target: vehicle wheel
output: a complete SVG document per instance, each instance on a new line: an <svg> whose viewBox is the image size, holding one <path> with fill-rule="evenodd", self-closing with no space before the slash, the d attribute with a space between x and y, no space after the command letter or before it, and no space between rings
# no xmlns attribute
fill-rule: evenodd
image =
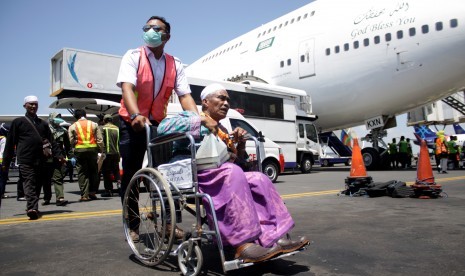
<svg viewBox="0 0 465 276"><path fill-rule="evenodd" d="M197 243L193 243L191 248L189 248L189 241L185 241L179 246L178 251L178 264L181 271L184 275L188 275L193 276L200 274L203 263L203 257L202 252L200 248Z"/></svg>
<svg viewBox="0 0 465 276"><path fill-rule="evenodd" d="M303 156L301 162L301 166L300 168L302 173L310 173L312 169L312 160L310 156ZM325 161L327 161L326 159Z"/></svg>
<svg viewBox="0 0 465 276"><path fill-rule="evenodd" d="M268 176L268 177L273 183L277 180L279 172L279 167L274 162L270 161L265 161L262 166L263 166L263 173Z"/></svg>
<svg viewBox="0 0 465 276"><path fill-rule="evenodd" d="M380 161L380 156L377 150L369 147L370 148L365 148L361 150L363 159L366 169L371 170L377 169L379 167Z"/></svg>
<svg viewBox="0 0 465 276"><path fill-rule="evenodd" d="M352 160L350 159L348 159L345 163L346 166L351 166L352 164Z"/></svg>
<svg viewBox="0 0 465 276"><path fill-rule="evenodd" d="M123 199L123 222L126 239L131 249L139 261L148 266L155 266L162 262L170 253L174 240L175 235L169 235L174 232L176 224L172 223L167 230L167 221L170 218L173 223L175 220L175 209L173 200L169 185L160 173L156 169L150 168L145 168L136 172L128 186ZM134 238L134 225L137 225L138 239Z"/></svg>
<svg viewBox="0 0 465 276"><path fill-rule="evenodd" d="M329 167L329 161L325 159L323 162L323 166L325 167Z"/></svg>

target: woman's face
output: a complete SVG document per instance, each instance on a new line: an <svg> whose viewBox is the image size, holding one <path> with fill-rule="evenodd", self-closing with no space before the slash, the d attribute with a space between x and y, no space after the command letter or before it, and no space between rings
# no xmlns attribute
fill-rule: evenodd
<svg viewBox="0 0 465 276"><path fill-rule="evenodd" d="M220 120L225 118L230 107L229 103L230 99L228 94L225 90L221 90L207 97L204 101L206 108L205 112L213 119L216 121L220 121Z"/></svg>

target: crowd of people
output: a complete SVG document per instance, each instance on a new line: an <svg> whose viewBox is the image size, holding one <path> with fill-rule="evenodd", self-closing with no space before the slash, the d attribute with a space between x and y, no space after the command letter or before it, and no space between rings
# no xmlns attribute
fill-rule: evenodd
<svg viewBox="0 0 465 276"><path fill-rule="evenodd" d="M465 148L465 145L457 145L457 136L452 135L447 138L445 135L443 130L437 132L434 146L432 154L435 158L436 167L439 174L440 173L447 174L448 168L457 169L461 168L459 163L463 158L463 152ZM391 169L402 168L404 169L412 167L412 160L414 157L412 150L412 146L409 139L402 136L397 144L396 138L393 138L391 143L388 144L388 148L390 165Z"/></svg>
<svg viewBox="0 0 465 276"><path fill-rule="evenodd" d="M50 113L48 120L43 120L37 116L39 101L35 95L24 97L23 107L27 110L25 116L14 119L10 126L2 124L0 130L0 147L1 163L0 186L1 198L5 198L5 189L11 164L17 164L19 173L17 184L17 201L26 201L26 214L32 220L40 218L39 203L40 196L43 191L43 201L40 205L50 205L52 198L52 184L54 188L56 206L66 206L68 202L64 195L64 180L66 176L70 175L70 182L73 182L73 167L76 166L81 196L79 201L83 202L97 199L96 195L100 181L100 176L96 159L100 155L103 162L102 170L106 192L101 196L112 196L113 183L109 180L119 182L119 177L118 128L111 124L112 116L104 115L101 126L86 119L86 111L78 109L73 114L77 121L67 129L63 126L68 124L63 120L61 114L54 112ZM106 143L104 143L103 133L105 133ZM106 128L113 126L111 131ZM106 155L110 156L105 162Z"/></svg>

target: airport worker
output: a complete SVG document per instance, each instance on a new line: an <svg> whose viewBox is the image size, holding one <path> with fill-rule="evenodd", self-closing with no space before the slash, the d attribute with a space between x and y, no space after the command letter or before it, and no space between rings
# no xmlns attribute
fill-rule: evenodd
<svg viewBox="0 0 465 276"><path fill-rule="evenodd" d="M6 142L6 138L9 130L9 126L5 123L1 123L0 126L0 165L4 164L3 163L3 154ZM3 172L5 171L0 170L0 208L1 206L2 198L5 198L5 189L8 178L8 171Z"/></svg>
<svg viewBox="0 0 465 276"><path fill-rule="evenodd" d="M101 171L102 171L104 183L105 193L102 194L102 197L112 197L113 185L113 181L120 183L119 166L120 159L119 146L119 128L113 124L113 118L110 114L106 114L103 118L103 124L105 125L101 126L105 148L104 152L105 154L105 158L103 162Z"/></svg>
<svg viewBox="0 0 465 276"><path fill-rule="evenodd" d="M103 153L104 147L102 134L97 124L87 119L85 110L79 109L75 109L73 116L77 121L69 127L68 134L71 146L74 148L74 154L76 158L76 166L78 175L78 179L81 195L80 202L84 202L97 199L96 193L97 193L100 180L98 176L98 168L97 161L98 153Z"/></svg>
<svg viewBox="0 0 465 276"><path fill-rule="evenodd" d="M392 169L393 168L397 168L398 166L398 154L396 138L392 138L392 143L389 143L388 148L389 146L389 156Z"/></svg>
<svg viewBox="0 0 465 276"><path fill-rule="evenodd" d="M51 144L52 155L59 160L64 160L64 157L60 155L58 145L54 142L53 137L47 122L41 119L37 116L38 104L38 98L32 95L24 98L24 107L26 111L25 116L14 119L11 125L6 142L3 160L2 170L5 171L9 169L9 165L14 155L14 151L16 146L16 157L23 183L24 191L27 203L27 216L32 220L38 219L41 215L38 206L39 198L41 187L50 181L45 165L47 158L44 154L44 148Z"/></svg>
<svg viewBox="0 0 465 276"><path fill-rule="evenodd" d="M398 146L399 157L402 168L407 168L408 156L408 144L405 140L405 136L401 136Z"/></svg>
<svg viewBox="0 0 465 276"><path fill-rule="evenodd" d="M410 138L406 138L407 148L407 167L411 168L411 163L413 156L413 151L412 146L410 142Z"/></svg>
<svg viewBox="0 0 465 276"><path fill-rule="evenodd" d="M452 161L453 165L453 169L457 169L458 167L458 163L459 159L458 154L458 147L456 143L456 136L450 136L450 139L446 144L448 151L448 159Z"/></svg>
<svg viewBox="0 0 465 276"><path fill-rule="evenodd" d="M276 189L268 177L261 172L245 172L238 166L232 162L227 162L215 169L206 169L198 172L198 182L200 191L208 194L212 197L215 209L210 211L206 203L208 221L212 222L212 212L216 212L220 233L224 244L236 248L235 258L241 259L245 262L257 262L269 259L280 254L297 250L308 244L309 240L305 236L295 241L286 238L286 234L294 227L294 222ZM200 116L192 112L186 111L172 118L168 118L162 121L158 129L159 135L177 132L188 132L198 139L211 132L205 125L208 118L213 119L218 125L215 133L226 145L232 154L230 161L248 156L245 150L245 137L247 133L244 129L237 127L232 133L228 133L226 129L220 125L219 121L225 118L230 106L230 99L226 90L223 86L213 83L204 88L201 94L202 106L202 112Z"/></svg>
<svg viewBox="0 0 465 276"><path fill-rule="evenodd" d="M146 123L150 125L154 133L160 121L166 117L166 110L169 98L174 90L183 109L198 113L194 100L190 95L191 91L184 72L183 65L180 60L164 52L164 47L170 38L171 26L162 16L151 16L142 28L145 45L138 48L127 51L122 60L117 80L117 84L122 90L121 108L119 109L120 123L120 152L122 160L123 177L122 175L120 194L122 199L130 180L136 171L141 168L147 144L144 128ZM138 240L138 232L130 230L130 234L134 240ZM211 119L209 124L216 124Z"/></svg>
<svg viewBox="0 0 465 276"><path fill-rule="evenodd" d="M49 126L55 141L58 145L62 155L68 158L72 157L71 154L71 148L68 133L68 131L61 125L64 121L60 113L53 112L49 114ZM64 197L64 179L66 175L67 167L67 159L61 161L55 158L54 157L53 161L51 182L54 186L56 201L56 206L63 206L67 205L68 201Z"/></svg>
<svg viewBox="0 0 465 276"><path fill-rule="evenodd" d="M436 140L435 145L435 153L437 157L440 161L439 160L440 173L447 173L448 161L448 154L447 147L444 134L444 131L438 131Z"/></svg>

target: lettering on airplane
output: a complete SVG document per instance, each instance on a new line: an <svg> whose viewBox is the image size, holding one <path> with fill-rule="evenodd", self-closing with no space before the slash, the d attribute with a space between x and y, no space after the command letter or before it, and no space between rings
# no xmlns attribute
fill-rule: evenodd
<svg viewBox="0 0 465 276"><path fill-rule="evenodd" d="M259 43L256 49L256 53L257 52L264 49L271 47L274 41L274 37L273 37L271 38L270 38L260 42Z"/></svg>
<svg viewBox="0 0 465 276"><path fill-rule="evenodd" d="M377 116L377 117L366 120L365 123L366 129L369 130L381 127L385 124L382 116Z"/></svg>
<svg viewBox="0 0 465 276"><path fill-rule="evenodd" d="M351 34L352 40L361 35L365 35L369 32L372 32L390 28L396 26L410 24L415 22L415 17L406 17L403 13L407 12L410 8L408 1L397 2L393 8L371 8L367 11L356 17L353 21L354 25L360 25L352 30ZM377 20L376 23L372 21Z"/></svg>

